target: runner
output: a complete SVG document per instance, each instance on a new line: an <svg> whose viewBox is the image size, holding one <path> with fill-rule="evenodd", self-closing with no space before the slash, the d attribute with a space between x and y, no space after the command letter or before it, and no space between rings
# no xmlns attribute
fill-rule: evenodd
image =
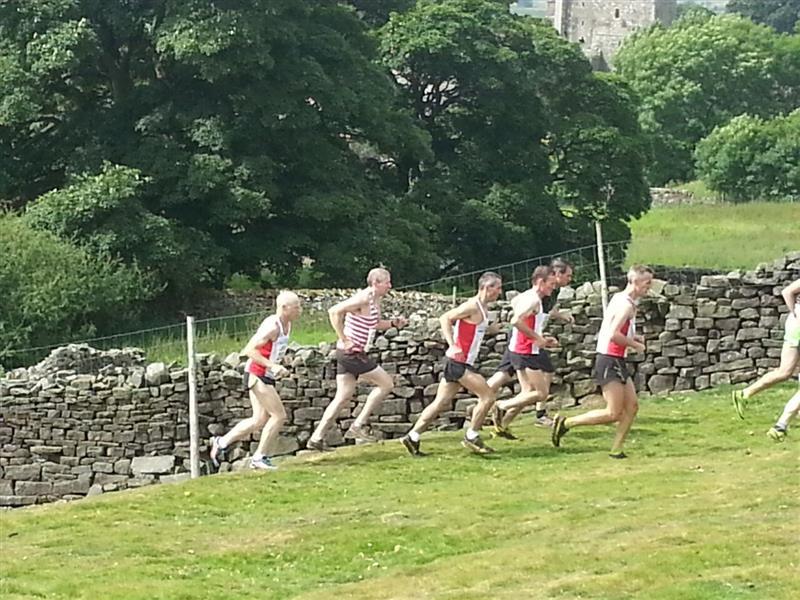
<svg viewBox="0 0 800 600"><path fill-rule="evenodd" d="M402 328L408 323L404 318L381 320L381 301L391 288L391 276L388 270L374 267L367 276L367 286L348 299L333 306L329 311L329 318L338 338L336 354L337 366L337 387L334 399L328 406L307 444L308 449L323 451L328 449L324 442L325 436L355 392L357 380L361 378L375 385L369 394L364 406L346 433L345 438L363 442L373 442L377 440L368 427L369 416L383 401L393 388L392 378L367 354L373 342L376 330L385 330L393 327Z"/></svg>
<svg viewBox="0 0 800 600"><path fill-rule="evenodd" d="M473 413L471 422L462 441L463 446L477 454L489 454L494 450L484 444L479 433L486 416L496 397L474 365L488 326L487 306L498 298L502 290L501 276L493 272L486 272L480 278L478 284L478 294L440 317L441 330L448 346L444 363L444 370L434 401L426 407L409 433L400 440L411 456L421 456L420 445L420 436L441 413L450 405L462 386L477 396L479 401Z"/></svg>
<svg viewBox="0 0 800 600"><path fill-rule="evenodd" d="M743 390L733 390L732 398L735 409L739 417L744 419L744 411L750 398L762 391L776 384L787 380L791 378L800 361L800 301L800 279L797 279L782 290L781 294L789 310L784 326L785 330L784 339L779 367L765 374L755 382Z"/></svg>
<svg viewBox="0 0 800 600"><path fill-rule="evenodd" d="M551 262L550 267L554 274L556 286L550 294L541 298L545 313L542 317L542 329L551 318L574 324L574 317L568 312L562 312L557 307L558 290L569 285L572 281L573 271L572 265L564 259L556 258ZM540 347L538 361L544 377L541 392L543 399L536 401L535 425L551 428L553 421L546 413L545 402L549 396L555 370L550 359L549 353L546 348ZM517 439L515 435L508 429L508 425L522 409L509 409L504 401L498 401L493 412L493 419L494 423L493 434L508 439ZM511 363L510 349L507 348L496 371L487 382L496 395L502 387L513 381L516 371ZM521 382L522 392L528 392L532 391L526 384Z"/></svg>
<svg viewBox="0 0 800 600"><path fill-rule="evenodd" d="M301 301L295 293L288 291L281 291L276 300L276 313L266 318L241 353L249 357L245 367L244 386L249 394L253 412L252 416L241 421L223 436L215 436L211 438L210 460L217 469L226 458L226 452L231 444L261 429L261 435L256 452L252 455L250 463L251 468L263 470L275 469L269 454L280 429L286 420L286 412L275 387L276 379L288 373L280 363L286 350L293 323L301 314Z"/></svg>
<svg viewBox="0 0 800 600"><path fill-rule="evenodd" d="M573 427L617 423L616 433L609 456L618 459L626 458L623 448L625 440L638 410L638 401L636 391L624 360L629 348L641 353L645 351L644 338L635 334L635 317L637 301L648 293L652 283L653 273L649 267L637 265L628 270L626 289L614 296L606 309L598 337L594 376L606 401L606 408L594 410L569 418L559 415L555 419L551 437L553 445L558 447L564 435Z"/></svg>
<svg viewBox="0 0 800 600"><path fill-rule="evenodd" d="M521 391L517 396L496 403L493 409L494 434L509 439L517 439L509 430L510 423L525 407L536 404L541 416L545 418L544 404L549 393L550 381L544 373L552 372L553 368L548 356L542 354L545 348L557 346L557 340L550 336L543 336L543 329L547 319L543 299L551 295L556 283L556 277L549 266L539 266L533 271L530 289L515 297L511 302L513 311L511 319L512 330L507 351L507 357L520 383ZM495 381L501 380L499 375Z"/></svg>

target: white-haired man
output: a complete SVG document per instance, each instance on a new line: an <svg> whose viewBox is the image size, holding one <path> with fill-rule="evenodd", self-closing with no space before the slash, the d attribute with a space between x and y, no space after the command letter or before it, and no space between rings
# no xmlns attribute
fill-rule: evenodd
<svg viewBox="0 0 800 600"><path fill-rule="evenodd" d="M606 408L593 410L569 418L559 415L555 418L551 436L553 445L558 447L563 436L573 427L616 423L616 433L609 456L613 458L626 458L623 448L625 440L638 410L638 400L635 388L625 362L626 352L630 349L641 353L645 351L644 338L636 334L635 318L637 301L648 293L652 284L653 272L650 268L642 265L635 265L628 270L626 288L612 298L605 312L598 336L594 372L594 377L601 390L606 403Z"/></svg>
<svg viewBox="0 0 800 600"><path fill-rule="evenodd" d="M230 445L261 429L258 446L250 461L251 468L262 470L275 469L269 453L278 434L286 419L286 413L282 402L275 388L276 379L286 374L287 370L281 363L287 347L293 321L300 316L302 309L300 300L295 293L281 290L276 300L276 312L262 321L257 331L250 339L242 351L248 358L245 368L244 385L249 394L253 412L252 416L239 422L226 435L212 437L210 456L212 463L218 467Z"/></svg>
<svg viewBox="0 0 800 600"><path fill-rule="evenodd" d="M383 268L373 268L367 275L367 287L329 309L329 319L338 337L336 354L337 368L337 386L334 398L327 408L307 444L308 449L322 451L327 449L324 442L325 435L335 423L341 411L354 395L358 379L363 379L375 385L368 395L365 405L347 431L344 437L362 442L374 442L377 438L368 430L368 420L373 411L378 407L393 389L392 377L367 354L373 342L376 331L405 326L407 321L402 317L389 320L381 319L381 302L392 286L390 272Z"/></svg>

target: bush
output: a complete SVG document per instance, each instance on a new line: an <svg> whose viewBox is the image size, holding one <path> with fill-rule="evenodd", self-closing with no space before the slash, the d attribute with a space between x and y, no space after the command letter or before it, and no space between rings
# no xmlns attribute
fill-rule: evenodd
<svg viewBox="0 0 800 600"><path fill-rule="evenodd" d="M695 155L697 173L711 189L723 193L729 200L742 201L758 199L769 200L800 200L800 109L787 116L766 120L748 115L742 115L731 120L727 125L717 128L698 144Z"/></svg>
<svg viewBox="0 0 800 600"><path fill-rule="evenodd" d="M8 368L24 359L15 350L54 344L68 340L116 330L135 324L141 305L155 294L152 281L135 266L127 266L106 256L93 254L81 247L60 239L51 233L32 229L18 215L0 213L0 310L0 361ZM24 360L36 358L28 355Z"/></svg>

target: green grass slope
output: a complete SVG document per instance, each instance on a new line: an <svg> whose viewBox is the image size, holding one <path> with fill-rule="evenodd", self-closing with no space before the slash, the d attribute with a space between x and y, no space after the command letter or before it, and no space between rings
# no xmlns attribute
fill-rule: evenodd
<svg viewBox="0 0 800 600"><path fill-rule="evenodd" d="M640 219L631 223L632 239L627 258L627 264L639 263L665 265L678 267L689 266L723 270L751 269L761 262L770 262L791 251L800 250L800 203L778 203L754 202L744 204L711 204L681 205L654 207Z"/></svg>
<svg viewBox="0 0 800 600"><path fill-rule="evenodd" d="M628 446L629 460L617 461L606 456L612 433L607 427L571 431L560 449L551 448L548 431L533 427L527 414L518 428L522 441L494 441L498 453L488 458L469 455L459 446L459 432L435 433L423 438L427 458L411 459L397 441L286 460L275 474L249 472L208 477L178 485L159 486L63 504L6 512L0 515L0 594L3 598L170 599L192 598L281 599L510 598L787 599L796 597L800 530L798 484L800 429L779 445L763 435L794 389L794 384L764 394L743 423L734 414L725 391L644 400Z"/></svg>

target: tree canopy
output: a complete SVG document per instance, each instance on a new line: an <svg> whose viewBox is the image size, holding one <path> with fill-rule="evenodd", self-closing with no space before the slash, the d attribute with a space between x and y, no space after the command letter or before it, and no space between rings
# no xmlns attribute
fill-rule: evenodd
<svg viewBox="0 0 800 600"><path fill-rule="evenodd" d="M796 108L800 96L797 38L777 35L772 29L735 15L713 16L692 10L670 28L656 27L637 33L624 42L614 61L618 72L630 85L640 99L640 122L652 140L654 159L649 170L651 183L659 184L672 180L686 180L693 176L692 154L696 144L717 126L726 123L735 116L745 113L767 117Z"/></svg>
<svg viewBox="0 0 800 600"><path fill-rule="evenodd" d="M800 0L730 0L727 5L727 11L737 13L749 18L755 22L771 26L780 33L793 33L800 18Z"/></svg>

